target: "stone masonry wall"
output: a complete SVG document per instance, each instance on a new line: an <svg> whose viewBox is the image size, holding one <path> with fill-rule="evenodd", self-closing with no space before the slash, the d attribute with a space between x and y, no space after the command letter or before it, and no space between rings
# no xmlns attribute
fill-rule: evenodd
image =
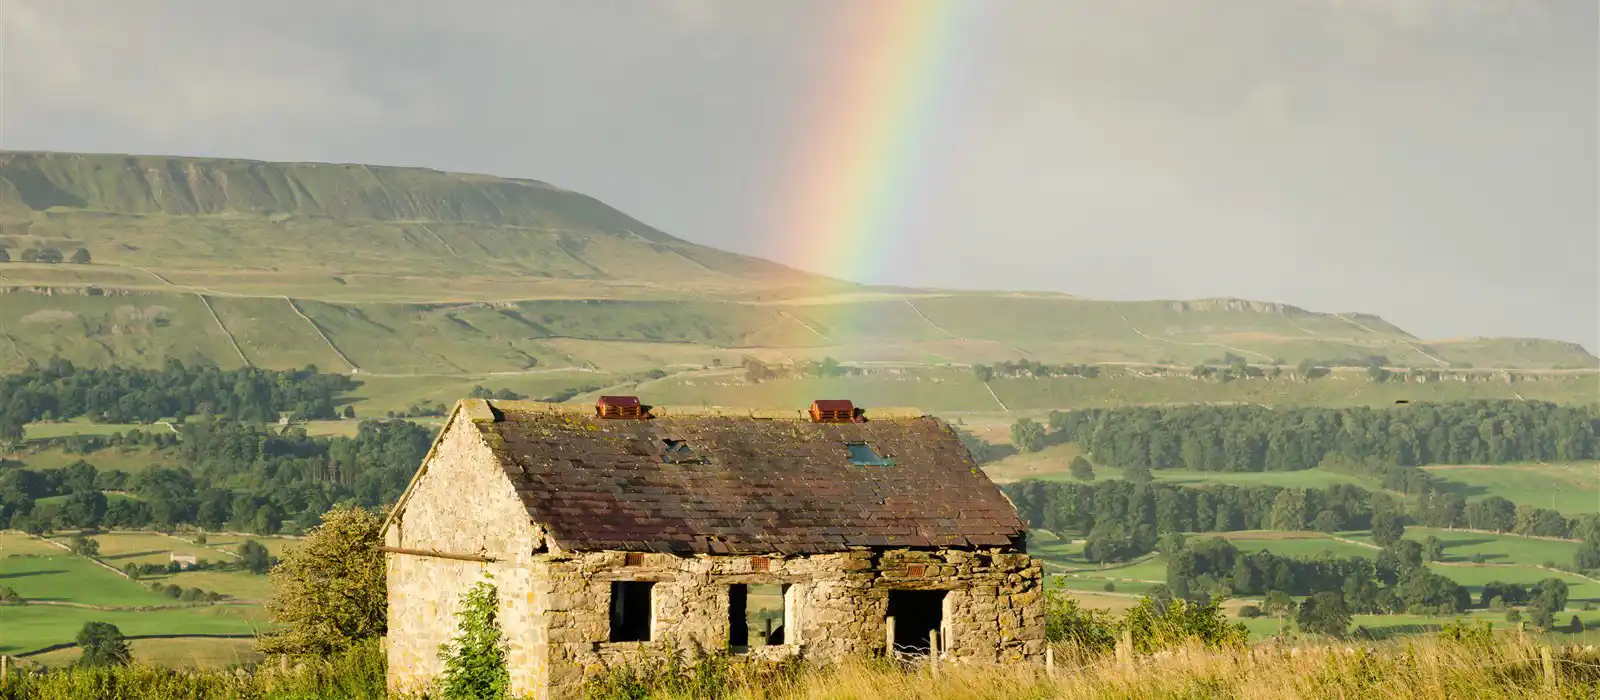
<svg viewBox="0 0 1600 700"><path fill-rule="evenodd" d="M545 602L549 628L548 688L541 688L539 698L577 696L585 676L615 664L638 663L695 647L714 652L728 647L728 584L789 583L794 593L786 630L791 644L757 650L763 656L799 655L823 663L855 655L883 654L890 589L947 589L944 645L949 658L993 663L1040 660L1044 649L1044 618L1040 562L1024 554L892 550L880 552L861 551L790 558L783 557L639 555L631 566L626 554L617 552L537 556L534 597ZM652 592L653 630L650 642L609 643L610 583L619 580L656 581Z"/></svg>
<svg viewBox="0 0 1600 700"><path fill-rule="evenodd" d="M540 533L529 522L525 508L473 424L464 413L452 420L403 510L386 534L386 546L462 554L480 554L498 560L487 563L392 553L386 555L389 596L387 651L389 687L395 691L417 691L436 679L444 668L437 649L456 634L456 616L463 593L487 574L491 575L501 598L500 619L508 643L514 694L532 694L543 682L544 666L539 655L545 640L541 611L535 610L533 593L536 567L531 555Z"/></svg>

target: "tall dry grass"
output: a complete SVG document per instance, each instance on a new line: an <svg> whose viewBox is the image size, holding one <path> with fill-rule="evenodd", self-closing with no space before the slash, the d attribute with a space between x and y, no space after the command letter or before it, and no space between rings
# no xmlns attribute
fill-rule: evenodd
<svg viewBox="0 0 1600 700"><path fill-rule="evenodd" d="M1550 649L1552 678L1547 678L1539 643L1507 636L1488 644L1427 640L1392 644L1287 648L1207 649L1197 645L1126 661L1104 656L1059 665L1052 676L1040 665L1001 666L953 664L904 670L879 662L861 662L805 672L791 678L719 688L691 687L637 694L596 695L605 700L643 698L758 700L1158 700L1284 700L1289 699L1472 700L1594 700L1600 697L1600 653L1570 647Z"/></svg>
<svg viewBox="0 0 1600 700"><path fill-rule="evenodd" d="M950 663L906 669L881 661L864 660L831 667L756 674L744 672L724 657L721 671L685 666L682 674L592 688L591 697L601 700L668 698L676 700L1202 700L1358 699L1393 700L1600 700L1600 651L1544 646L1538 638L1503 634L1459 640L1425 638L1387 644L1290 648L1266 645L1241 649L1208 649L1195 644L1128 660L1102 655L1074 659L1071 649L1061 648L1053 675L1040 664L1000 666ZM64 669L27 677L13 676L0 689L0 700L242 700L383 699L382 655L373 643L340 658L284 672L268 666L253 674L240 671L173 671L141 666L106 669ZM1549 648L1548 676L1543 652Z"/></svg>

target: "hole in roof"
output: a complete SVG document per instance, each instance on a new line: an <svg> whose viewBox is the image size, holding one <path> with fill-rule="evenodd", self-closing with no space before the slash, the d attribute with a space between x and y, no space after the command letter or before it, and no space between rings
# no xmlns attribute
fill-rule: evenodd
<svg viewBox="0 0 1600 700"><path fill-rule="evenodd" d="M663 439L663 450L662 454L663 462L671 464L690 463L705 463L705 459L699 456L685 440L671 439Z"/></svg>
<svg viewBox="0 0 1600 700"><path fill-rule="evenodd" d="M845 443L850 456L850 460L854 464L860 466L889 466L894 465L892 461L880 455L869 445L863 442Z"/></svg>

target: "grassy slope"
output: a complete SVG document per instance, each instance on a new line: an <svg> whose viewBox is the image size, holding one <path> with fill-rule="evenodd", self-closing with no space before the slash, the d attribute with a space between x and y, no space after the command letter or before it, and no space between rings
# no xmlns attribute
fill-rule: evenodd
<svg viewBox="0 0 1600 700"><path fill-rule="evenodd" d="M1377 317L1316 313L1278 304L1232 300L1105 302L1063 296L872 289L837 282L673 238L588 197L538 182L407 168L201 159L0 152L0 243L12 247L89 248L95 265L0 265L0 288L53 287L56 295L13 294L0 312L0 368L58 354L84 363L155 363L169 356L235 365L345 367L323 333L358 366L372 373L471 375L578 366L635 372L673 358L699 364L735 351L776 359L830 355L847 362L982 363L1027 357L1058 362L1141 361L1189 365L1232 352L1257 361L1383 356L1398 364L1431 367L1447 362L1483 366L1592 367L1599 361L1575 346L1536 340L1459 340L1425 345ZM679 345L677 353L618 353L618 341ZM59 293L92 287L107 291L106 297Z"/></svg>

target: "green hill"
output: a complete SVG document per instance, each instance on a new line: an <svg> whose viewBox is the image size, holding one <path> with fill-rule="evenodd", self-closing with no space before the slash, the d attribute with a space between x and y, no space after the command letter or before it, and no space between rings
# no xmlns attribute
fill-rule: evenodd
<svg viewBox="0 0 1600 700"><path fill-rule="evenodd" d="M594 199L541 182L411 168L143 156L0 152L0 241L14 261L0 266L0 372L59 354L84 364L156 364L169 357L281 368L311 364L372 375L477 377L570 369L618 374L654 369L736 367L748 356L778 365L828 356L859 368L981 364L1022 360L1062 363L1134 363L1182 368L1206 362L1363 364L1375 358L1395 367L1442 368L1593 369L1600 361L1574 344L1535 339L1420 340L1373 315L1317 313L1277 303L1234 300L1106 302L1055 294L988 293L867 287L833 280L673 238ZM91 264L19 262L23 250L53 248L69 255L80 246L93 255Z"/></svg>

